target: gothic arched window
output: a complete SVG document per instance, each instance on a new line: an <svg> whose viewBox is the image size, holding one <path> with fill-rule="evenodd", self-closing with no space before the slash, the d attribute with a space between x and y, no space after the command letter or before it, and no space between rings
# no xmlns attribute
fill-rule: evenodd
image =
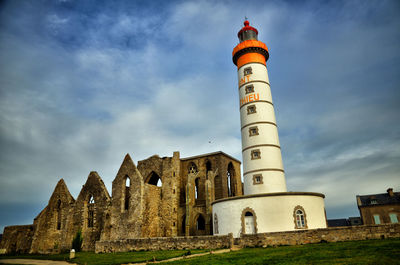
<svg viewBox="0 0 400 265"><path fill-rule="evenodd" d="M126 177L125 182L125 188L124 205L124 210L128 210L129 209L130 193L130 179L127 175Z"/></svg>
<svg viewBox="0 0 400 265"><path fill-rule="evenodd" d="M307 229L307 223L306 214L304 208L301 206L299 205L294 208L293 214L295 226L295 229Z"/></svg>
<svg viewBox="0 0 400 265"><path fill-rule="evenodd" d="M197 219L196 224L196 229L199 230L205 230L205 221L204 217L200 214Z"/></svg>
<svg viewBox="0 0 400 265"><path fill-rule="evenodd" d="M94 207L95 201L93 195L90 195L88 202L88 223L87 221L88 227L94 227Z"/></svg>
<svg viewBox="0 0 400 265"><path fill-rule="evenodd" d="M57 230L60 230L61 228L61 201L60 198L57 202L57 209L56 207L57 213L57 218L56 222Z"/></svg>
<svg viewBox="0 0 400 265"><path fill-rule="evenodd" d="M198 172L197 167L195 163L191 162L188 168L188 172L189 174L192 173L196 173Z"/></svg>

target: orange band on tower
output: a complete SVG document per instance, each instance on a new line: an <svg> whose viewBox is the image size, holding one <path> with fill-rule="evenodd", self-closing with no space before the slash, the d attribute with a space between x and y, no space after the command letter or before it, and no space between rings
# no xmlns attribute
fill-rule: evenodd
<svg viewBox="0 0 400 265"><path fill-rule="evenodd" d="M264 55L263 55L259 53L246 53L238 58L237 65L237 67L238 69L245 64L250 63L261 63L265 65L266 65L266 61Z"/></svg>

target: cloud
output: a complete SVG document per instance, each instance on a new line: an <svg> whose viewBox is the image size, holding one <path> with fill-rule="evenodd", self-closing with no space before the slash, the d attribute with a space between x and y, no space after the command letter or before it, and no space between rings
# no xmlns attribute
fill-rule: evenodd
<svg viewBox="0 0 400 265"><path fill-rule="evenodd" d="M32 219L46 204L59 178L63 177L75 198L91 169L98 171L109 190L125 154L129 152L136 162L152 155L171 156L173 151L180 150L183 157L220 150L241 159L240 127L236 73L231 60L231 51L238 42L236 35L246 14L251 24L259 29L259 39L266 43L270 51L268 66L289 190L322 192L326 194L327 217L334 218L357 215L355 195L384 192L388 186L399 188L400 141L399 105L399 56L397 50L400 43L398 5L394 0L373 4L354 1L328 3L310 2L304 5L285 2L216 3L209 1L192 1L167 3L155 2L142 6L132 2L104 3L94 6L87 2L64 1L51 3L44 1L36 4L8 2L3 6L1 22L4 26L0 34L0 53L4 66L0 70L0 188L3 213L11 206L29 208L25 202L33 204L23 217L16 214L0 223L0 227Z"/></svg>

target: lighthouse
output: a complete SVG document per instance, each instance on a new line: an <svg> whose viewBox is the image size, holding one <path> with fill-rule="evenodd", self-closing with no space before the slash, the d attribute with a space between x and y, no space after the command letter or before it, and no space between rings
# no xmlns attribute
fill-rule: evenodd
<svg viewBox="0 0 400 265"><path fill-rule="evenodd" d="M239 100L241 127L243 174L244 184L244 195L219 199L212 202L213 234L224 235L232 233L234 237L240 237L245 234L251 234L310 229L326 228L326 221L324 203L324 194L312 192L287 192L283 165L276 121L266 63L269 57L268 47L262 42L258 40L258 31L246 20L238 33L239 42L233 50L232 54L233 62L237 67Z"/></svg>
<svg viewBox="0 0 400 265"><path fill-rule="evenodd" d="M238 37L240 42L234 49L232 53L233 59L233 63L237 66L241 128L243 170L244 186L244 194L247 195L261 193L282 192L286 192L286 184L277 127L266 63L269 57L268 48L264 43L258 40L258 31L246 20L243 27L238 33Z"/></svg>

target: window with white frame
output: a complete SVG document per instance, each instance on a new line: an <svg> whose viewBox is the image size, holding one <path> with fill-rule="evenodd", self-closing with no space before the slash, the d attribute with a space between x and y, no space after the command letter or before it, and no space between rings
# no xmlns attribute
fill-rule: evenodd
<svg viewBox="0 0 400 265"><path fill-rule="evenodd" d="M307 220L305 211L303 207L299 205L294 208L293 215L294 219L295 229L306 229L308 228L307 224Z"/></svg>
<svg viewBox="0 0 400 265"><path fill-rule="evenodd" d="M389 215L391 223L398 223L398 218L396 213L389 213Z"/></svg>
<svg viewBox="0 0 400 265"><path fill-rule="evenodd" d="M375 214L373 215L374 221L374 223L377 224L381 224L380 217L380 215L379 214Z"/></svg>

